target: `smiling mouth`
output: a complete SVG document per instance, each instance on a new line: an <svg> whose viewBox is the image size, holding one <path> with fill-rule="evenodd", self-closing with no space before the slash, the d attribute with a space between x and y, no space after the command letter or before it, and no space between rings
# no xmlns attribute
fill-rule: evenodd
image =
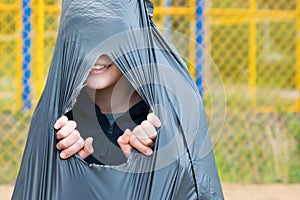
<svg viewBox="0 0 300 200"><path fill-rule="evenodd" d="M110 64L104 65L97 65L97 64L91 69L94 70L100 70L105 68L109 68L112 64L111 62Z"/></svg>
<svg viewBox="0 0 300 200"><path fill-rule="evenodd" d="M97 76L102 74L110 68L113 64L113 63L108 64L104 65L101 65L96 63L92 69L91 70L89 74L92 75L93 75Z"/></svg>

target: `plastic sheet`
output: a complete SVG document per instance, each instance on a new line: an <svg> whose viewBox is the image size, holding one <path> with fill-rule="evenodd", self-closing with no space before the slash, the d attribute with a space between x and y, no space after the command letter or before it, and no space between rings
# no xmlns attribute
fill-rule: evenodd
<svg viewBox="0 0 300 200"><path fill-rule="evenodd" d="M12 199L90 199L196 199L223 199L222 191L212 149L204 110L201 98L185 64L176 50L163 36L158 30L152 20L153 5L150 1L136 0L64 0L62 6L62 13L56 45L46 85L32 118L26 146ZM104 54L109 56L151 109L161 120L163 125L159 130L155 143L153 156L148 157L134 150L126 162L115 165L106 165L88 164L77 155L62 161L56 148L56 132L53 127L56 120L62 115L73 109L80 102L78 98L82 93L88 74L98 57ZM79 124L81 119L74 117ZM119 98L116 91L115 97ZM85 132L83 127L81 134Z"/></svg>

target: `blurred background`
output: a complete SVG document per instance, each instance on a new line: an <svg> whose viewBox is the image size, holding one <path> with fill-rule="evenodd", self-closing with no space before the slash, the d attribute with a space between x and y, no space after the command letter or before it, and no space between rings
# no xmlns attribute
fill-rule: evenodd
<svg viewBox="0 0 300 200"><path fill-rule="evenodd" d="M296 199L300 194L300 112L300 0L155 0L154 21L168 39L172 41L188 64L192 76L195 80L203 97L209 122L215 120L220 122L217 128L210 127L218 169L227 199ZM0 0L0 198L9 197L18 171L26 141L27 133L32 113L44 87L54 48L62 2L58 0ZM226 110L218 105L224 104ZM224 93L219 91L224 89Z"/></svg>

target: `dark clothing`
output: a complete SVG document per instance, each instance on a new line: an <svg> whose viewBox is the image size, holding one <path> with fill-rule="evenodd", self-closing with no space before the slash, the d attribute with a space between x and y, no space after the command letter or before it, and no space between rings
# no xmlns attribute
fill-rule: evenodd
<svg viewBox="0 0 300 200"><path fill-rule="evenodd" d="M77 124L77 128L84 139L88 137L93 137L94 141L93 142L94 153L85 159L86 162L91 163L110 165L118 165L124 163L127 159L124 155L117 142L117 139L123 134L126 129L130 129L131 130L138 125L147 118L149 111L149 107L143 100L133 106L123 115L115 119L114 123L111 126L106 116L101 111L86 94L84 91L83 94L79 95L78 100L72 110L65 115L70 119L75 120Z"/></svg>

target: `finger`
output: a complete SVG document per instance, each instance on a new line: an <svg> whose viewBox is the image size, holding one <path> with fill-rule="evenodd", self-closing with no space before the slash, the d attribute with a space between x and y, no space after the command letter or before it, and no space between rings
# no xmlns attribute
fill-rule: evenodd
<svg viewBox="0 0 300 200"><path fill-rule="evenodd" d="M149 147L153 146L153 142L149 137L144 130L141 125L137 125L139 126L136 126L132 132L133 135L144 145Z"/></svg>
<svg viewBox="0 0 300 200"><path fill-rule="evenodd" d="M131 132L129 129L126 129L123 135L119 137L117 141L120 146L120 144L122 145L126 145L128 144L132 133Z"/></svg>
<svg viewBox="0 0 300 200"><path fill-rule="evenodd" d="M159 118L153 113L149 113L147 116L147 120L157 128L161 127L161 122Z"/></svg>
<svg viewBox="0 0 300 200"><path fill-rule="evenodd" d="M57 132L57 136L56 134L57 139L61 139L66 137L70 135L76 128L77 125L75 121L67 121L67 123Z"/></svg>
<svg viewBox="0 0 300 200"><path fill-rule="evenodd" d="M156 138L157 132L155 128L149 121L146 120L142 122L141 125L148 137L153 140Z"/></svg>
<svg viewBox="0 0 300 200"><path fill-rule="evenodd" d="M117 141L122 151L127 158L130 156L132 150L132 146L129 144L131 135L131 131L128 129L127 129L122 136L119 137Z"/></svg>
<svg viewBox="0 0 300 200"><path fill-rule="evenodd" d="M56 122L55 121L54 128L58 130L59 129L63 126L68 122L68 118L67 117L63 115L64 116L60 117Z"/></svg>
<svg viewBox="0 0 300 200"><path fill-rule="evenodd" d="M151 148L142 144L134 135L131 135L130 142L129 142L131 146L138 150L140 152L148 156L152 155L153 152Z"/></svg>
<svg viewBox="0 0 300 200"><path fill-rule="evenodd" d="M65 149L60 153L60 157L63 159L64 159L68 158L72 156L81 150L84 146L84 140L81 138L78 140L72 145L66 149Z"/></svg>
<svg viewBox="0 0 300 200"><path fill-rule="evenodd" d="M84 142L84 147L78 152L81 158L84 159L88 157L89 155L93 154L94 151L92 143L93 143L93 139L92 137L88 137Z"/></svg>
<svg viewBox="0 0 300 200"><path fill-rule="evenodd" d="M81 139L79 132L76 130L75 129L72 133L57 143L56 148L59 150L63 150L68 148L79 140Z"/></svg>

